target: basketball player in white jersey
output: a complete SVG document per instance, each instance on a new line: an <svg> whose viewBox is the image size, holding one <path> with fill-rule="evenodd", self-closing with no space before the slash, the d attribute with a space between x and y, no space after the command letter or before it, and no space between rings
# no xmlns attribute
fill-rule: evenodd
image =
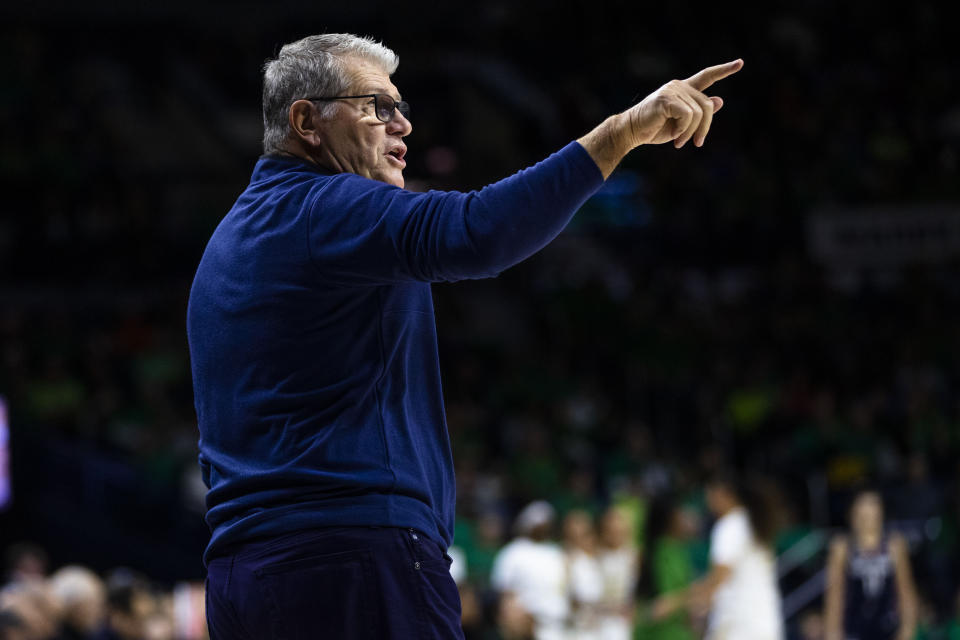
<svg viewBox="0 0 960 640"><path fill-rule="evenodd" d="M762 487L739 482L727 473L713 478L707 483L706 497L709 509L717 519L710 536L710 568L707 576L690 589L690 603L692 610L709 609L706 640L782 640L784 636L783 621L772 546L774 531L772 513L762 497Z"/></svg>

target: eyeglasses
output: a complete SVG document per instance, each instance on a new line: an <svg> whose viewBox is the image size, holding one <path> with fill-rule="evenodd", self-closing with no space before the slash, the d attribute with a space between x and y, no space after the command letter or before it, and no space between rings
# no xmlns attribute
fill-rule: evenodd
<svg viewBox="0 0 960 640"><path fill-rule="evenodd" d="M410 117L410 105L405 101L396 101L389 94L377 93L375 94L369 94L349 96L325 97L316 97L306 98L306 100L313 101L328 101L348 99L372 98L375 105L375 112L377 119L385 123L390 123L393 119L397 110L406 118Z"/></svg>

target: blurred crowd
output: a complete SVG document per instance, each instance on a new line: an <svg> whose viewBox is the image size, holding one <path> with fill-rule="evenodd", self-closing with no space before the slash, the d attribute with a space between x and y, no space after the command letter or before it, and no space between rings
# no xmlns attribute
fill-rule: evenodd
<svg viewBox="0 0 960 640"><path fill-rule="evenodd" d="M657 148L635 153L549 249L495 280L434 286L448 420L458 476L457 568L469 637L524 636L532 622L526 607L552 606L588 637L625 624L648 637L689 638L701 622L685 618L654 622L646 605L661 589L643 569L663 562L680 585L705 571L708 521L701 478L724 465L760 470L773 478L780 500L778 552L785 553L817 532L842 526L850 493L867 481L883 489L890 520L908 539L923 605L922 638L955 638L960 568L960 359L960 261L843 271L811 260L805 246L804 217L817 206L959 201L960 121L952 82L958 60L936 2L918 2L906 13L862 1L847 3L801 2L781 11L755 12L719 30L707 19L691 25L679 9L640 25L601 11L543 10L537 3L485 2L468 21L436 10L400 33L352 8L313 24L380 35L402 56L397 82L414 108L407 185L413 188L476 188L536 160L660 83L722 59L744 57L747 67L722 94L727 101L704 148L687 153ZM203 510L184 323L187 289L206 240L248 177L260 143L259 67L279 43L303 34L302 15L277 3L272 20L234 11L223 30L162 14L114 18L15 15L0 26L0 186L0 392L10 406L14 505L0 516L0 544L36 539L61 569L11 569L0 603L7 634L40 620L49 627L22 637L172 637L179 591L160 591L132 571L102 572L129 563L163 584L202 579ZM500 597L525 544L537 562L568 568L552 605ZM780 581L786 594L804 585L823 567L823 544L814 546ZM791 635L814 640L821 629L816 596L789 617ZM553 46L574 22L578 33L605 33L605 46ZM533 502L537 523L552 511L550 533L532 531L522 516ZM140 631L122 634L135 609Z"/></svg>
<svg viewBox="0 0 960 640"><path fill-rule="evenodd" d="M102 576L83 566L66 565L49 574L47 554L40 548L26 542L9 546L5 554L5 580L0 591L0 637L4 640L199 640L207 638L202 585L182 583L169 590L160 589L141 574L127 568L117 568Z"/></svg>

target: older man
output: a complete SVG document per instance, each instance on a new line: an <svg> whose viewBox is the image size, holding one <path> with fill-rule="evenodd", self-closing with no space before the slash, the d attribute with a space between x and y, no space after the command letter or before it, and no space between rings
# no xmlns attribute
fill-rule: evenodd
<svg viewBox="0 0 960 640"><path fill-rule="evenodd" d="M741 68L741 60L709 68L684 81L673 81L538 164L474 193L403 190L409 108L390 79L399 62L395 53L372 40L344 34L324 34L288 44L264 67L264 150L248 186L214 232L201 261L192 287L187 318L200 437L200 462L209 491L207 520L213 535L205 555L208 568L208 618L213 638L460 638L459 599L448 566L454 516L454 474L443 408L430 282L491 277L530 256L552 240L632 148L649 143L702 144L722 100L702 94L709 85Z"/></svg>

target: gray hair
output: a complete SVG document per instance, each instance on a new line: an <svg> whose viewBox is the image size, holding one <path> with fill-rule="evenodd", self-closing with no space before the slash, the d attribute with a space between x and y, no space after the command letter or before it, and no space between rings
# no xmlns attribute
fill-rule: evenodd
<svg viewBox="0 0 960 640"><path fill-rule="evenodd" d="M276 58L268 61L264 64L263 99L263 117L264 127L263 148L265 154L277 152L289 135L288 115L290 106L295 100L316 96L336 96L349 89L349 80L344 62L346 58L358 58L378 64L389 76L394 73L399 63L399 58L392 50L369 37L360 37L350 34L321 34L307 37L283 46ZM334 102L321 106L326 116L337 106Z"/></svg>

